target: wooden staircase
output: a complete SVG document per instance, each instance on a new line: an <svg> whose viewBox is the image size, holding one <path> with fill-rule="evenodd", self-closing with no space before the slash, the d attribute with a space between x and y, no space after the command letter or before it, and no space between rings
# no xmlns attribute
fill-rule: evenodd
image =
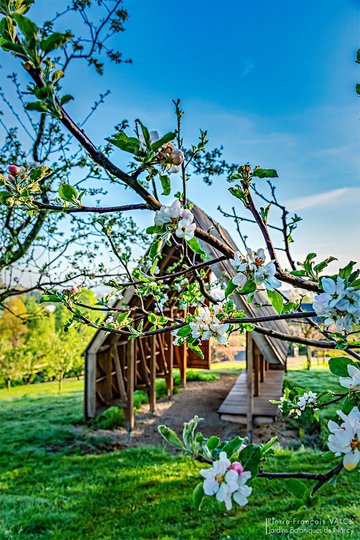
<svg viewBox="0 0 360 540"><path fill-rule="evenodd" d="M266 372L266 378L259 385L259 394L253 397L253 414L254 424L267 423L275 420L278 412L278 406L269 402L272 400L278 400L282 396L284 372L283 370L269 370ZM218 410L221 419L242 424L247 424L248 390L247 372L245 369L241 374Z"/></svg>

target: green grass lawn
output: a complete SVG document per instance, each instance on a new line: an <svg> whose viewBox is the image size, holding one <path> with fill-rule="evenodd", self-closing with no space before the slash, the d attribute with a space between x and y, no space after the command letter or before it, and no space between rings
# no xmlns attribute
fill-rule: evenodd
<svg viewBox="0 0 360 540"><path fill-rule="evenodd" d="M0 539L69 540L193 539L240 540L270 538L278 539L299 538L344 538L340 532L310 534L308 525L293 525L306 531L298 534L286 533L265 535L265 518L291 519L298 506L280 481L255 480L248 506L227 513L211 499L207 498L200 514L194 507L191 500L191 493L198 480L198 475L201 465L183 457L170 455L164 449L140 447L104 453L109 446L110 435L95 436L82 422L82 381L65 381L63 393L58 396L56 384L48 383L0 391ZM359 472L341 474L336 489L330 485L324 489L321 509L309 509L304 519L357 519L358 513ZM267 465L267 470L292 470L317 471L320 465L320 454L317 450L301 448L295 451L278 447L274 458ZM311 388L324 384L322 377L328 377L327 372L292 372L291 377L311 379ZM352 538L359 538L359 522L353 528ZM333 463L326 463L324 468L330 468Z"/></svg>

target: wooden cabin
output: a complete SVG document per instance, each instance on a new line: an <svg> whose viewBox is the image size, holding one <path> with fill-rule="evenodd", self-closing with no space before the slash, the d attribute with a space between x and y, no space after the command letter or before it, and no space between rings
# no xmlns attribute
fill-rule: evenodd
<svg viewBox="0 0 360 540"><path fill-rule="evenodd" d="M169 333L131 339L99 330L89 344L85 352L85 419L97 416L112 405L124 408L127 428L130 432L134 425L134 390L143 390L147 392L151 411L155 411L156 405L155 381L159 378L165 379L168 396L173 394L173 367L179 368L183 384L186 384L186 369L191 368L209 369L211 360L210 342L202 342L203 360L186 346L178 347L172 344L173 338ZM253 332L247 335L247 347L246 356L247 370L242 372L233 388L219 409L219 413L224 420L246 423L250 437L254 419L271 421L276 415L276 407L270 403L268 399L278 399L282 394L282 382L286 363L288 344L265 335ZM239 309L243 310L246 316L259 316L275 314L275 309L269 304L266 294L257 291L253 304L247 304L243 296L232 297ZM236 251L237 247L227 231L221 227L196 206L192 209L197 225L217 236L227 243ZM236 274L229 260L211 266L207 275L210 280L212 272L219 281L226 282ZM163 274L180 256L176 247L165 245L163 250L161 259L158 266ZM122 302L133 309L133 316L140 307L140 302L132 287L127 289L121 302L120 301L113 307L118 308ZM177 313L178 293L172 291L167 307L167 314L171 316L182 315ZM267 328L287 333L287 327L285 321L273 321L265 324ZM216 258L221 255L216 249L206 244L201 246L210 258ZM153 300L149 300L144 307L149 310L153 309ZM144 330L152 325L145 323ZM251 372L252 376L247 378L247 372Z"/></svg>

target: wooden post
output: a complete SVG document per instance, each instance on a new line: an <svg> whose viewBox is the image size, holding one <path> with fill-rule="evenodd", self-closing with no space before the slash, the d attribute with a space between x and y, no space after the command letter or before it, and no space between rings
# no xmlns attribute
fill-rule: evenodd
<svg viewBox="0 0 360 540"><path fill-rule="evenodd" d="M96 416L96 370L97 354L88 352L89 353L85 353L85 393L86 397L85 404L85 419L92 418Z"/></svg>
<svg viewBox="0 0 360 540"><path fill-rule="evenodd" d="M186 345L182 345L182 346L177 349L179 349L180 361L180 368L181 382L184 387L186 385L186 381L187 361L187 347Z"/></svg>
<svg viewBox="0 0 360 540"><path fill-rule="evenodd" d="M134 392L135 370L135 340L129 340L127 348L127 397L126 420L126 428L129 433L133 430L134 426Z"/></svg>
<svg viewBox="0 0 360 540"><path fill-rule="evenodd" d="M259 351L256 346L253 347L254 359L254 396L258 396L259 394L259 385L260 365L260 355Z"/></svg>
<svg viewBox="0 0 360 540"><path fill-rule="evenodd" d="M265 380L265 360L263 355L261 353L260 358L260 382L264 382Z"/></svg>
<svg viewBox="0 0 360 540"><path fill-rule="evenodd" d="M156 409L156 334L150 337L151 341L150 347L151 348L150 357L150 388L149 395L150 410L153 414Z"/></svg>
<svg viewBox="0 0 360 540"><path fill-rule="evenodd" d="M170 332L167 336L168 342L168 349L167 353L168 361L168 368L169 374L168 372L167 389L167 395L172 397L173 393L173 363L174 347L172 341L172 336Z"/></svg>
<svg viewBox="0 0 360 540"><path fill-rule="evenodd" d="M250 442L252 441L253 421L253 353L254 355L253 346L253 339L250 332L246 332L246 354L247 376L247 434Z"/></svg>
<svg viewBox="0 0 360 540"><path fill-rule="evenodd" d="M126 391L122 373L121 368L119 356L118 352L117 343L115 343L113 347L114 362L116 371L116 375L119 389L120 397L123 402L126 402Z"/></svg>

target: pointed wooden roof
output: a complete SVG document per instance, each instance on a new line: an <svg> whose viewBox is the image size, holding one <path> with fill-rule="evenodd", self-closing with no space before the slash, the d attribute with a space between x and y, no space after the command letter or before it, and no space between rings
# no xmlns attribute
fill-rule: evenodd
<svg viewBox="0 0 360 540"><path fill-rule="evenodd" d="M259 349L269 363L276 364L284 364L286 360L288 348L288 342L275 339L265 335L253 332L253 338ZM238 309L243 311L247 317L277 315L272 305L269 305L269 301L265 292L257 291L255 294L253 303L248 304L243 296L235 295L232 297ZM211 230L211 234L215 236L228 244L233 250L238 251L238 248L234 242L228 231L221 226L197 206L193 205L192 211L197 226L206 231ZM211 266L211 269L219 281L226 282L237 274L229 260L225 260ZM96 353L104 343L109 334L101 330L98 330L86 348L85 353ZM281 333L288 333L288 328L285 322L281 320L257 324ZM115 303L114 307L118 307L124 302L130 306L139 300L134 294L134 288L130 287L126 291L123 298ZM165 246L164 250L165 254L160 265L162 272L173 262L174 253ZM200 242L203 249L211 259L219 257L223 254L205 242Z"/></svg>

